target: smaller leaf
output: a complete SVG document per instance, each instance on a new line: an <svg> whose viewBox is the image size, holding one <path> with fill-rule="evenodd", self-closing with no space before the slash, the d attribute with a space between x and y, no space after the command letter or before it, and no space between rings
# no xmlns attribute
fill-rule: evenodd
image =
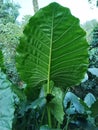
<svg viewBox="0 0 98 130"><path fill-rule="evenodd" d="M93 94L91 93L89 93L85 96L84 101L90 109L91 105L92 107L92 105L96 100Z"/></svg>
<svg viewBox="0 0 98 130"><path fill-rule="evenodd" d="M50 103L49 104L50 109L52 114L60 124L63 122L64 113L63 108L63 93L61 89L56 87L54 87L52 93L54 96L54 97Z"/></svg>
<svg viewBox="0 0 98 130"><path fill-rule="evenodd" d="M89 68L88 70L89 72L97 77L98 77L98 68Z"/></svg>
<svg viewBox="0 0 98 130"><path fill-rule="evenodd" d="M71 114L75 111L76 111L79 113L84 113L84 108L81 104L78 97L74 94L71 92L67 92L64 99L64 106L66 109L68 104L70 101L71 106L70 104L70 110L69 108L68 113L71 112L70 114ZM75 107L75 110L74 109ZM73 110L74 110L74 111L73 112Z"/></svg>

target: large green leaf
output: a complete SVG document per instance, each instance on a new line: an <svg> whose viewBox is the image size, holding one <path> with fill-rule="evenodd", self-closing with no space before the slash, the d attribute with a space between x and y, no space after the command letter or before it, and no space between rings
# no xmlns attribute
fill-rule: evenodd
<svg viewBox="0 0 98 130"><path fill-rule="evenodd" d="M88 55L87 48L88 50L88 45L85 39L85 34L84 30L80 27L79 23L79 19L73 16L68 8L63 7L56 3L52 3L49 5L41 9L31 18L24 31L24 35L21 39L19 47L17 49L18 54L17 55L17 67L21 76L28 86L32 87L36 87L37 86L41 83L43 82L47 82L47 92L50 92L49 84L50 80L54 81L55 86L60 86L65 88L79 83L84 76L84 74L87 68L88 60Z"/></svg>

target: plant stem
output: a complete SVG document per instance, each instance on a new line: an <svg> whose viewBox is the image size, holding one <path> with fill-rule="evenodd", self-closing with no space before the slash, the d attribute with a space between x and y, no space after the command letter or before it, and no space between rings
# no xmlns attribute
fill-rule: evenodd
<svg viewBox="0 0 98 130"><path fill-rule="evenodd" d="M51 118L51 114L50 109L47 105L47 110L48 120L48 124L50 128L52 127Z"/></svg>
<svg viewBox="0 0 98 130"><path fill-rule="evenodd" d="M57 128L60 129L60 123L58 122Z"/></svg>
<svg viewBox="0 0 98 130"><path fill-rule="evenodd" d="M42 125L43 120L45 113L45 107L42 114L40 126Z"/></svg>
<svg viewBox="0 0 98 130"><path fill-rule="evenodd" d="M70 119L70 115L68 115L68 117L66 125L63 130L68 130L68 127Z"/></svg>

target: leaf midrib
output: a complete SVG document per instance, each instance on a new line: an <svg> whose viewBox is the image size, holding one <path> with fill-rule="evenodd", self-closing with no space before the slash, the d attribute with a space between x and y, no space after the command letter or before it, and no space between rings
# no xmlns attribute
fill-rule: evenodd
<svg viewBox="0 0 98 130"><path fill-rule="evenodd" d="M47 86L47 93L50 93L50 75L51 67L51 63L52 51L53 37L53 25L54 13L52 15L52 19L51 32L50 45L49 58L48 72Z"/></svg>

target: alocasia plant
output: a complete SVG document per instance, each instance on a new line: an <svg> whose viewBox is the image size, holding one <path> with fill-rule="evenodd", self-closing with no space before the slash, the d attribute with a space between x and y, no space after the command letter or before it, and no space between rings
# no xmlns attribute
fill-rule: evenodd
<svg viewBox="0 0 98 130"><path fill-rule="evenodd" d="M79 19L73 16L68 8L63 7L60 5L56 3L52 3L49 5L39 10L29 21L24 30L24 34L20 41L20 43L17 49L17 58L16 56L17 68L19 73L21 77L26 83L27 84L26 91L27 96L32 98L33 99L36 94L38 96L37 92L44 86L42 85L46 84L45 87L46 98L49 94L54 96L54 98L49 102L47 106L47 110L49 122L48 122L51 127L51 113L55 117L57 121L61 124L63 120L63 116L64 116L62 103L58 103L63 101L63 94L62 89L66 91L66 88L80 83L81 79L83 79L85 73L87 69L88 63L88 50L87 52L88 46L85 36L86 34L79 24ZM54 84L51 88L50 81L54 82ZM55 115L53 111L57 111L58 112L56 116ZM61 107L61 110L55 110L59 108L60 109ZM32 95L31 91L32 89L33 93ZM57 96L61 96L61 98L59 97ZM54 110L51 109L53 108Z"/></svg>

